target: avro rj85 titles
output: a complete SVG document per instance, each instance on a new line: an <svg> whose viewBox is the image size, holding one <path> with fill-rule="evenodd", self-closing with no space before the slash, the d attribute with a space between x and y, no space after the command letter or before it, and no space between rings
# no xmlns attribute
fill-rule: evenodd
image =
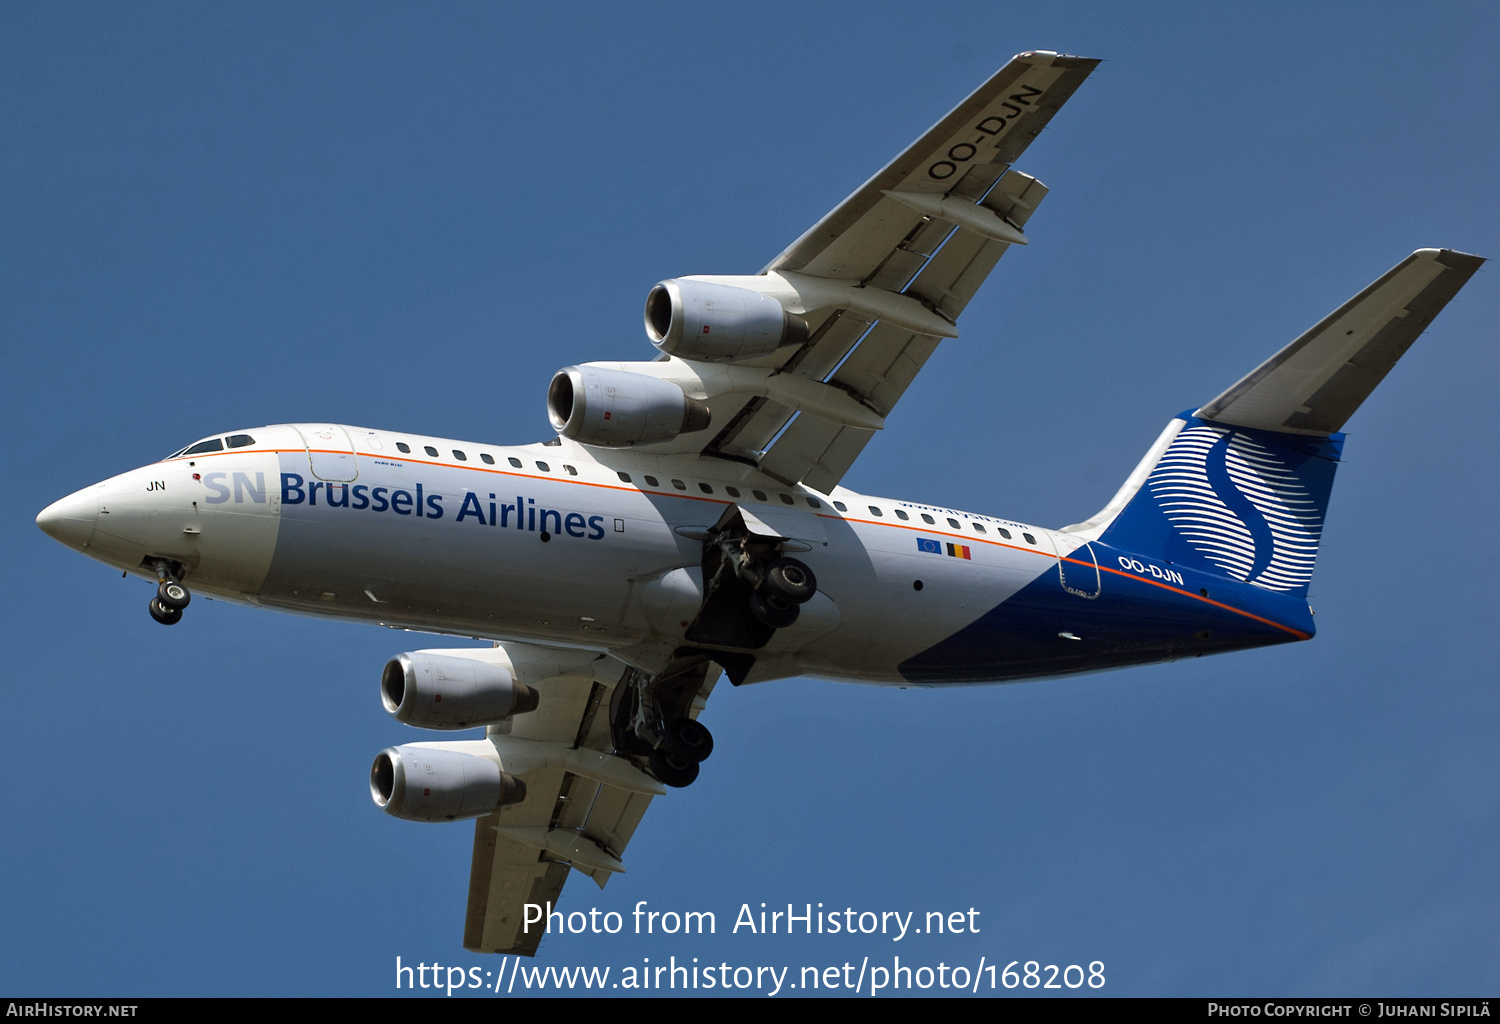
<svg viewBox="0 0 1500 1024"><path fill-rule="evenodd" d="M757 274L663 280L646 296L645 329L659 353L655 361L581 364L559 370L545 396L556 439L514 448L333 424L279 425L211 436L156 463L80 490L43 510L37 523L60 542L157 584L149 613L163 624L179 622L195 591L260 607L489 639L493 647L404 652L387 663L378 685L383 704L401 722L438 731L485 726L484 738L405 744L380 752L370 772L371 797L388 813L422 822L477 818L464 942L472 950L533 954L542 932L522 908L555 904L570 870L607 882L653 797L693 782L713 743L699 716L720 674L736 684L809 674L871 683L969 683L1073 673L1308 639L1315 631L1306 596L1348 418L1483 260L1447 249L1419 249L1212 401L1173 417L1107 507L1061 530L850 492L839 483L1002 256L1018 244L1048 188L1012 165L1097 63L1039 50L1019 55Z"/></svg>

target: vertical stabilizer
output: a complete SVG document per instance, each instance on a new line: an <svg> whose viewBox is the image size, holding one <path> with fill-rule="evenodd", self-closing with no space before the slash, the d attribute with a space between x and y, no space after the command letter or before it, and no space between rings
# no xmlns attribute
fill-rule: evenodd
<svg viewBox="0 0 1500 1024"><path fill-rule="evenodd" d="M1112 547L1162 558L1170 562L1247 582L1275 592L1305 594L1313 571L1343 434L1320 438L1231 427L1184 414L1173 422L1178 425L1172 439L1120 511L1098 534L1098 539Z"/></svg>
<svg viewBox="0 0 1500 1024"><path fill-rule="evenodd" d="M1438 313L1485 261L1453 250L1419 249L1211 402L1172 421L1111 502L1098 515L1064 530L1086 538L1283 593L1306 595L1344 437L1339 430Z"/></svg>

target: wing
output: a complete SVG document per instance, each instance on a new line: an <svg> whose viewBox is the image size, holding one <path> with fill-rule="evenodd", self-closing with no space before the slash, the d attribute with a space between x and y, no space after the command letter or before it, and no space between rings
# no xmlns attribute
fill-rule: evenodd
<svg viewBox="0 0 1500 1024"><path fill-rule="evenodd" d="M612 874L624 870L621 858L653 797L665 788L622 758L614 757L609 717L610 699L619 680L604 682L586 667L581 674L552 677L535 684L542 698L536 711L515 717L509 735L492 735L506 770L526 782L526 800L502 808L476 821L463 946L477 952L534 955L546 929L536 910L528 921L526 906L555 906L571 869L590 876L602 889ZM718 674L708 671L692 705L691 716L696 718Z"/></svg>
<svg viewBox="0 0 1500 1024"><path fill-rule="evenodd" d="M809 338L774 367L772 386L737 403L733 394L719 397L714 423L724 423L701 453L751 463L786 483L802 482L827 494L841 478L944 337L957 337L954 323L1006 249L1026 241L1021 229L1048 190L1040 182L1009 167L1099 61L1038 51L1020 54L776 258L762 272L791 280L802 293L829 296L822 308L808 309ZM832 389L862 406L854 417L828 401L777 400Z"/></svg>

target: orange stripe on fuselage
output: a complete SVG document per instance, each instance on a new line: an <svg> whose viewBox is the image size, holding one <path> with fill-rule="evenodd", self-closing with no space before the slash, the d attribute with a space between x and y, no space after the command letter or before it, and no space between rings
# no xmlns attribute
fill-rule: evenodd
<svg viewBox="0 0 1500 1024"><path fill-rule="evenodd" d="M1311 639L1311 634L1190 591L1131 573L1035 549L969 535L946 532L941 528L841 516L825 512L811 512L818 517L921 533L937 533L942 536L961 537L968 543L978 543L1072 563L1166 590L1284 631L1301 640ZM727 506L739 502L675 491L653 491L631 485L602 483L567 477L523 473L515 470L464 463L438 461L365 452L362 457L404 463L479 472L488 474L674 498ZM192 456L193 461L215 456L264 453L279 454L361 454L341 449L269 449L248 447Z"/></svg>

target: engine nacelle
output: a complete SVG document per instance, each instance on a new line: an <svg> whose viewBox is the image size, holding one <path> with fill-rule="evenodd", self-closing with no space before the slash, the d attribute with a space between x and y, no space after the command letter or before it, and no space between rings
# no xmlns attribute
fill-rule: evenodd
<svg viewBox="0 0 1500 1024"><path fill-rule="evenodd" d="M464 656L460 651L419 651L400 654L385 665L381 681L381 700L387 711L400 722L421 728L453 730L499 723L511 716L536 709L539 699L536 691L516 681L506 665Z"/></svg>
<svg viewBox="0 0 1500 1024"><path fill-rule="evenodd" d="M745 288L684 278L659 282L649 293L645 308L645 329L651 341L664 352L684 358L708 361L734 361L766 355L783 346L802 343L810 336L807 321L785 310L775 298Z"/></svg>
<svg viewBox="0 0 1500 1024"><path fill-rule="evenodd" d="M447 744L411 744L384 749L374 760L370 774L371 796L376 805L389 814L408 820L439 822L484 816L503 805L524 801L527 787L522 781L502 771L495 761L467 750L474 742Z"/></svg>
<svg viewBox="0 0 1500 1024"><path fill-rule="evenodd" d="M583 363L559 370L550 384L547 399L549 419L559 434L582 443L602 447L623 447L669 441L681 434L705 429L711 420L707 405L684 394L680 386L649 375Z"/></svg>

